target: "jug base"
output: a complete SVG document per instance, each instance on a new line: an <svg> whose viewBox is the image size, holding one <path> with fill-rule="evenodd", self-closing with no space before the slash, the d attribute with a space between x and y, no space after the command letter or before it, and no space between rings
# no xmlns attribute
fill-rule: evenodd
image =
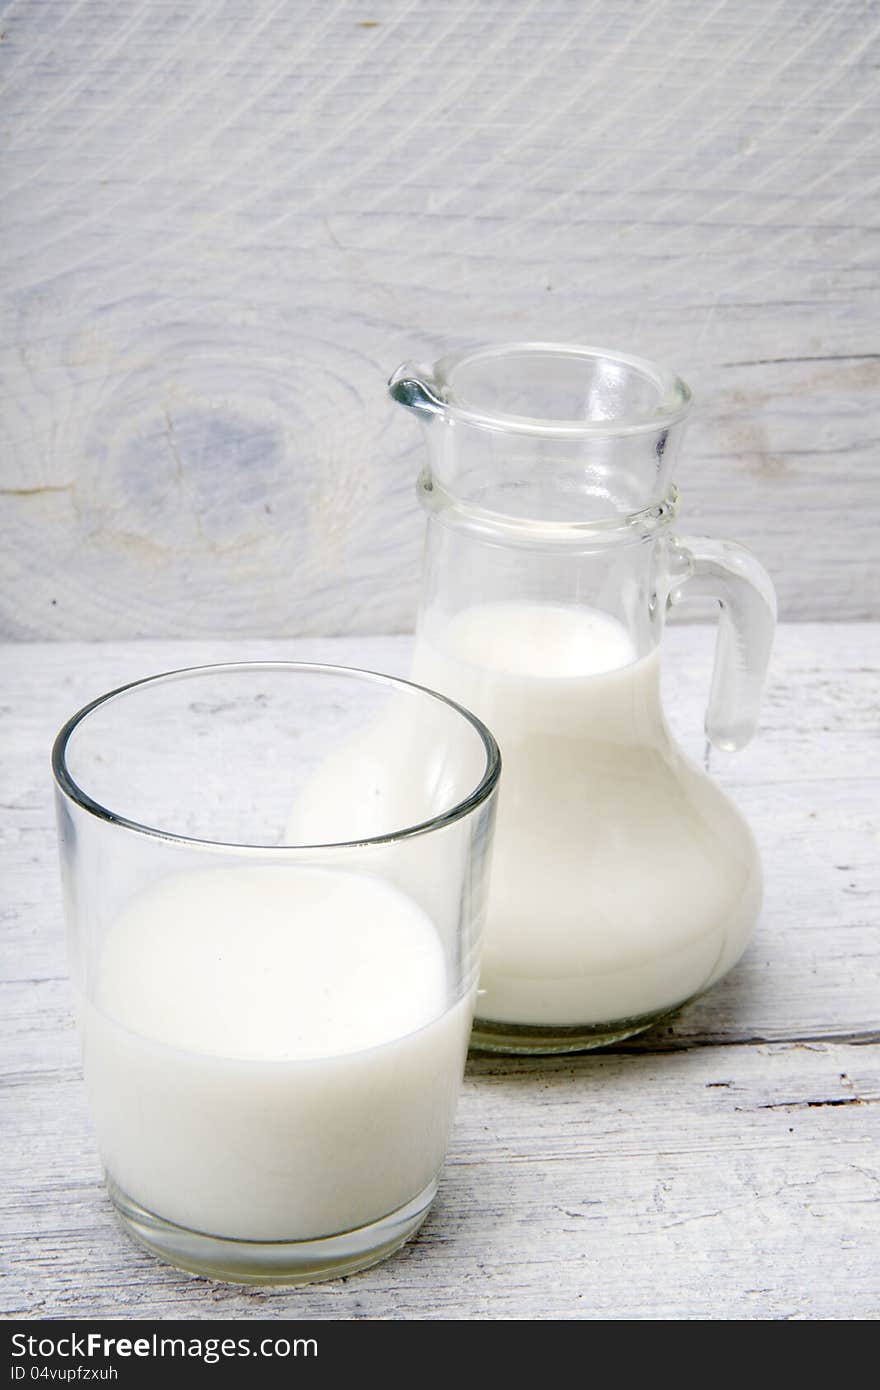
<svg viewBox="0 0 880 1390"><path fill-rule="evenodd" d="M528 1025L475 1019L470 1041L471 1051L511 1055L553 1055L588 1051L609 1046L645 1031L659 1023L672 1019L691 1001L685 1000L671 1008L603 1024L568 1025Z"/></svg>

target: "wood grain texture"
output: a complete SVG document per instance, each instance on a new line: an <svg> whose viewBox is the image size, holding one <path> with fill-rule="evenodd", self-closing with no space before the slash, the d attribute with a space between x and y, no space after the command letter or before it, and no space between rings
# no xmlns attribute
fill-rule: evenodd
<svg viewBox="0 0 880 1390"><path fill-rule="evenodd" d="M280 0L153 0L108 6L103 0L10 0L0 23L0 123L5 144L0 450L0 633L10 638L255 636L406 630L414 612L422 524L412 495L419 445L414 426L384 400L384 378L398 361L480 341L535 337L606 343L670 361L693 383L699 404L681 474L686 529L731 535L753 546L778 581L783 615L797 619L877 616L868 562L880 506L874 461L879 436L875 155L880 9L875 0L646 0L387 0L289 4Z"/></svg>
<svg viewBox="0 0 880 1390"><path fill-rule="evenodd" d="M298 657L406 671L410 642L386 637L263 642L13 643L0 647L4 686L0 740L3 955L0 1213L9 1270L0 1301L5 1316L508 1318L876 1318L880 1309L880 1165L878 1161L880 990L877 733L880 630L876 625L800 624L781 629L759 738L737 758L713 757L713 770L749 816L762 850L768 887L762 921L744 960L728 978L673 1023L602 1055L545 1061L471 1059L439 1201L417 1239L392 1261L354 1278L303 1291L246 1291L178 1274L132 1248L117 1227L103 1191L87 1116L65 967L47 758L52 735L74 707L113 685L150 672L211 660ZM671 723L691 755L701 756L701 708L708 682L711 631L691 626L668 632L663 693Z"/></svg>

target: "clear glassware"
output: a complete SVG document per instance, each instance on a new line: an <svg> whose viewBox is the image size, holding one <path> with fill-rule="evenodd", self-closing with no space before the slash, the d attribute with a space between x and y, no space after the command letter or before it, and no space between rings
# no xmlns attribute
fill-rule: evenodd
<svg viewBox="0 0 880 1390"><path fill-rule="evenodd" d="M183 1268L233 1281L300 1283L349 1273L387 1256L415 1231L428 1211L442 1166L470 1033L499 762L497 745L477 719L442 697L396 679L344 668L288 663L261 663L199 668L149 678L105 695L76 714L60 731L53 752L62 879L87 1090L110 1195L127 1232L154 1253Z"/></svg>
<svg viewBox="0 0 880 1390"><path fill-rule="evenodd" d="M447 357L431 368L404 365L390 378L390 395L420 419L429 451L418 489L429 520L413 678L460 701L485 721L499 741L505 763L473 1043L486 1049L531 1053L589 1049L641 1031L706 990L738 960L757 919L761 897L761 864L747 824L717 786L685 758L670 736L660 704L658 646L668 608L688 594L709 595L719 603L720 621L706 732L719 749L740 749L754 733L775 623L773 584L750 551L729 542L683 537L672 530L679 504L673 476L690 401L689 389L668 370L639 358L587 347L523 342Z"/></svg>

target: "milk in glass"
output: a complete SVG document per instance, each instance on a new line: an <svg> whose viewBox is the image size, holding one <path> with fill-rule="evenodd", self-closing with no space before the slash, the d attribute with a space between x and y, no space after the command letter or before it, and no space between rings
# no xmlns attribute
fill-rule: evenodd
<svg viewBox="0 0 880 1390"><path fill-rule="evenodd" d="M190 1230L244 1240L300 1240L353 1230L401 1208L431 1186L442 1164L467 1044L473 1000L452 1000L447 959L437 931L425 911L395 886L365 874L313 868L264 866L210 869L166 876L133 901L106 933L82 1013L86 1075L100 1146L109 1175L127 1196L148 1210Z"/></svg>

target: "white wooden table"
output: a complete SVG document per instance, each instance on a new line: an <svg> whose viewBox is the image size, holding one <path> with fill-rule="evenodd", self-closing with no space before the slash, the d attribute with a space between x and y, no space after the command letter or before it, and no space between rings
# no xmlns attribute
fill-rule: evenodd
<svg viewBox="0 0 880 1390"><path fill-rule="evenodd" d="M335 660L398 671L407 668L407 638L359 638L297 641L6 645L2 657L0 836L3 857L2 1158L0 1197L7 1266L0 1311L9 1316L504 1318L865 1318L880 1309L880 1153L878 1149L880 810L877 752L878 626L802 624L781 629L760 737L737 759L713 758L713 769L752 820L764 857L768 889L762 923L743 962L724 983L670 1025L606 1053L544 1061L471 1059L439 1200L419 1236L391 1261L355 1277L303 1290L249 1290L210 1283L162 1266L123 1237L105 1196L87 1116L66 974L48 765L49 743L64 718L94 694L142 674L205 661L265 656ZM701 706L707 684L712 635L706 630L678 627L668 632L665 686L670 719L689 751L702 757Z"/></svg>

